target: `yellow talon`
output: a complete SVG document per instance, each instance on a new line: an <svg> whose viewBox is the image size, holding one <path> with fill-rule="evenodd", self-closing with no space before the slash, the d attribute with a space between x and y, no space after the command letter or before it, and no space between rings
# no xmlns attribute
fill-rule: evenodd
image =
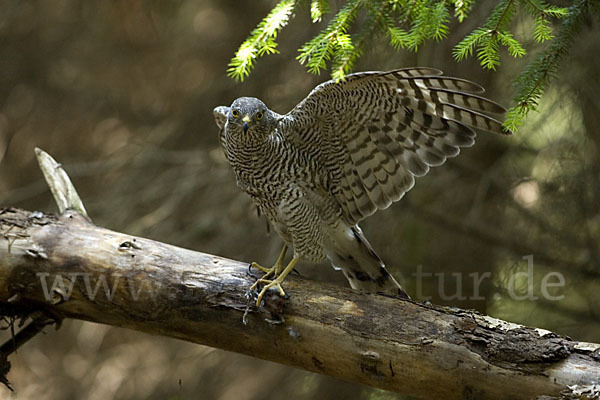
<svg viewBox="0 0 600 400"><path fill-rule="evenodd" d="M251 262L250 268L255 268L265 273L261 279L264 279L272 275L276 277L280 274L283 269L283 263L288 247L285 243L281 252L275 264L270 268L266 268L255 262ZM254 290L256 283L250 288Z"/></svg>
<svg viewBox="0 0 600 400"><path fill-rule="evenodd" d="M259 280L265 279L266 278L272 275L276 275L277 269L277 265L272 266L274 267L268 268L262 267L261 265L255 262L251 262L250 268L254 268L263 272L264 272L264 274ZM256 283L250 288L253 289L256 284Z"/></svg>
<svg viewBox="0 0 600 400"><path fill-rule="evenodd" d="M281 280L278 282L279 279L273 280L274 281L260 279L253 285L253 287L257 286L258 283L267 283L267 285L263 287L258 296L256 305L258 309L259 308L263 297L269 289L275 286L279 289L280 295L280 296L284 297L285 296L285 292L282 287L280 283L283 281Z"/></svg>
<svg viewBox="0 0 600 400"><path fill-rule="evenodd" d="M298 260L295 256L277 277L276 279L272 280L268 280L263 278L259 279L252 285L250 289L253 290L261 283L266 283L266 286L263 287L258 296L256 304L257 308L260 308L261 303L264 296L269 289L276 286L279 290L280 296L284 297L286 295L281 285L281 284L289 273L293 270L298 261Z"/></svg>

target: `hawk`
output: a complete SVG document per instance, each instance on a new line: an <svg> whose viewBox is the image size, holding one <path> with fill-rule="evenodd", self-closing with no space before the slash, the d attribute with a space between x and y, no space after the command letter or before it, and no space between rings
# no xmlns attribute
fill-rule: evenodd
<svg viewBox="0 0 600 400"><path fill-rule="evenodd" d="M268 288L276 287L281 295L286 295L281 284L299 260L318 262L328 258L335 269L341 269L352 288L372 292L386 292L409 297L388 271L367 240L358 225L361 220L401 199L414 185L415 178L425 175L431 167L443 164L448 158L457 156L461 147L468 147L474 144L475 129L501 134L509 134L499 121L484 113L505 113L503 106L481 96L485 89L475 83L459 78L443 76L438 69L416 67L383 72L379 71L349 74L344 81L328 81L321 84L287 114L281 115L269 109L261 100L251 97L239 97L229 107L223 106L214 108L214 116L220 131L220 142L237 179L237 185L246 192L285 242L277 262L269 269L255 263L251 265L266 273L251 288L264 284L257 298L257 308ZM288 247L293 248L293 258L284 268L284 260Z"/></svg>

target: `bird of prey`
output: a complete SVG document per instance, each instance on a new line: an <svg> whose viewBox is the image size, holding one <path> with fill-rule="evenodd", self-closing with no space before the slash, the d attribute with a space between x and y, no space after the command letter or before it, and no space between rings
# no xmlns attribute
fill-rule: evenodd
<svg viewBox="0 0 600 400"><path fill-rule="evenodd" d="M505 113L503 106L481 96L485 89L475 83L459 78L443 76L441 71L430 68L415 67L384 72L378 71L354 73L339 81L330 80L319 85L287 114L281 115L269 109L261 100L251 97L239 97L229 107L223 106L214 108L214 116L220 131L220 142L237 179L237 185L246 192L285 242L277 262L269 269L255 263L251 265L266 273L250 289L264 285L257 298L257 308L268 288L277 287L281 296L286 295L281 284L299 260L318 262L328 258L336 269L341 269L352 288L372 292L386 292L408 297L396 280L390 275L356 223L399 200L413 187L415 178L425 175L431 167L443 164L447 158L457 156L460 148L474 145L475 129L509 135L499 121L484 113ZM293 258L284 268L284 259L288 247L293 248Z"/></svg>

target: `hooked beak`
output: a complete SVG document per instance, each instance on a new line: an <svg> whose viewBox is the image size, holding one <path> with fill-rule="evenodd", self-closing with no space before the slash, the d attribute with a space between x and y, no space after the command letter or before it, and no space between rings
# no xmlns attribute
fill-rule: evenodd
<svg viewBox="0 0 600 400"><path fill-rule="evenodd" d="M247 115L246 114L242 120L243 122L243 127L244 133L246 133L249 127L250 117Z"/></svg>

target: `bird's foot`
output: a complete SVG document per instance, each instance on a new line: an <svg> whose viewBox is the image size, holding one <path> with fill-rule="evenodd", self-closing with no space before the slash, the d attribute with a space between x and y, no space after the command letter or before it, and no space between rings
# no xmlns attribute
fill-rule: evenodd
<svg viewBox="0 0 600 400"><path fill-rule="evenodd" d="M270 276L277 277L283 268L284 267L280 264L282 263L277 263L271 267L269 268L264 267L259 264L255 262L252 262L250 266L251 269L254 268L258 270L263 272L264 274L261 279L265 279ZM250 288L254 290L254 287Z"/></svg>
<svg viewBox="0 0 600 400"><path fill-rule="evenodd" d="M255 262L250 263L250 269L254 268L261 271L265 273L261 279L265 279L272 275L275 279L280 275L283 270L283 262L285 258L285 255L287 251L287 246L285 243L277 260L274 265L270 268L266 268ZM256 288L258 281L251 288L252 290Z"/></svg>
<svg viewBox="0 0 600 400"><path fill-rule="evenodd" d="M284 280L280 277L273 280L269 280L261 278L257 280L251 288L251 289L255 288L259 284L266 284L261 290L257 298L256 306L259 308L261 304L263 298L269 289L276 287L279 291L280 297L284 297L287 295L281 285Z"/></svg>
<svg viewBox="0 0 600 400"><path fill-rule="evenodd" d="M265 269L267 270L266 274L255 282L250 288L251 291L256 289L260 284L266 284L259 293L256 304L257 308L260 308L261 303L264 296L269 289L276 287L279 291L280 296L285 297L286 294L281 285L281 284L289 273L293 270L298 260L295 256L284 269L280 264L281 257L273 268ZM275 274L275 279L264 279L271 274Z"/></svg>

